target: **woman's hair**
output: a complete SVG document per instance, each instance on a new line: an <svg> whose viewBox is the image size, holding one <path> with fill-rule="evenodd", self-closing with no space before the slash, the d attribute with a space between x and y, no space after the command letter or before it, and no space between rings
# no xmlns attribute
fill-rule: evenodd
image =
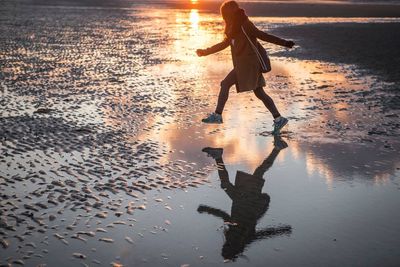
<svg viewBox="0 0 400 267"><path fill-rule="evenodd" d="M224 32L227 37L231 38L233 37L239 32L242 25L245 20L247 20L247 17L243 9L240 8L238 3L236 1L232 0L228 0L223 3L220 8L220 12L225 22L225 28Z"/></svg>
<svg viewBox="0 0 400 267"><path fill-rule="evenodd" d="M222 4L220 8L220 12L223 18L226 23L232 23L233 18L234 14L239 8L239 6L237 2L232 0L228 0L223 3Z"/></svg>

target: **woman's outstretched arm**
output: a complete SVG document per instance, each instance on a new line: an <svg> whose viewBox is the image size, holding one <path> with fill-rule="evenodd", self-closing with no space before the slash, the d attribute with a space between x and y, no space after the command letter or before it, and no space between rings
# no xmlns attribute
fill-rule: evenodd
<svg viewBox="0 0 400 267"><path fill-rule="evenodd" d="M226 222L229 222L231 219L230 215L224 211L219 209L215 208L205 205L199 205L198 209L196 210L200 213L205 213L203 212L210 214L214 216L222 219Z"/></svg>
<svg viewBox="0 0 400 267"><path fill-rule="evenodd" d="M226 48L230 45L229 39L227 38L226 37L223 41L208 48L204 49L197 49L196 51L197 55L201 57L201 56L205 56L216 53L220 51L225 49Z"/></svg>
<svg viewBox="0 0 400 267"><path fill-rule="evenodd" d="M261 40L278 45L284 46L290 48L294 47L294 43L295 42L286 40L259 30L251 21L247 21L247 22L243 24L244 29L248 35L253 36Z"/></svg>

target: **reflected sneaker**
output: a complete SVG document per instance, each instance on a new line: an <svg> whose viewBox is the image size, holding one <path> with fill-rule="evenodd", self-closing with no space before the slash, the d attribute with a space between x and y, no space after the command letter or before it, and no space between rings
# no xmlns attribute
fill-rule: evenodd
<svg viewBox="0 0 400 267"><path fill-rule="evenodd" d="M288 144L279 136L275 135L274 138L274 147L276 150L280 150L284 149L288 147Z"/></svg>
<svg viewBox="0 0 400 267"><path fill-rule="evenodd" d="M212 157L213 159L217 159L222 157L223 152L223 148L218 148L206 147L201 150L209 155L208 156Z"/></svg>
<svg viewBox="0 0 400 267"><path fill-rule="evenodd" d="M280 117L276 119L275 118L273 126L274 128L272 132L273 135L278 135L280 134L280 130L288 123L288 119L284 117Z"/></svg>
<svg viewBox="0 0 400 267"><path fill-rule="evenodd" d="M206 123L210 123L219 124L223 123L222 115L221 115L217 113L214 112L210 114L206 118L202 119L202 122Z"/></svg>

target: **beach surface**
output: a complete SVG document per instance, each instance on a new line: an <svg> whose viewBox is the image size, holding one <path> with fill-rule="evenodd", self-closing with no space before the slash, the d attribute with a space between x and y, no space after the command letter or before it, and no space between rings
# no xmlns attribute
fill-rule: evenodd
<svg viewBox="0 0 400 267"><path fill-rule="evenodd" d="M293 50L263 43L270 53L273 71L265 75L267 82L265 89L275 101L279 109L290 121L279 139L271 135L272 117L252 93L237 94L232 87L222 125L205 125L199 122L208 113L213 111L221 81L232 68L229 49L205 58L196 57L195 50L209 46L222 39L223 24L219 15L205 6L168 4L141 4L124 1L118 6L91 2L6 1L0 8L0 163L0 264L35 266L194 266L334 266L397 266L400 258L397 252L400 242L400 168L399 75L400 19L396 18L396 3L390 3L392 12L373 16L368 13L330 16L303 12L270 17L250 10L254 22L260 29L295 41L297 45ZM224 165L203 151L207 147L220 148Z"/></svg>

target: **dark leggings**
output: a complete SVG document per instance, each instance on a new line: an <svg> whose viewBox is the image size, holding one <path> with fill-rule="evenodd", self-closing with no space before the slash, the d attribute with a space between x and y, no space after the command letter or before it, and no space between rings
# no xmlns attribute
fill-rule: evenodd
<svg viewBox="0 0 400 267"><path fill-rule="evenodd" d="M236 75L235 70L232 70L225 78L221 83L221 88L219 94L217 106L215 112L219 114L222 114L225 105L228 99L229 95L229 91L231 87L235 84L236 84ZM274 118L276 118L280 116L280 114L275 105L271 97L266 94L262 87L259 87L254 90L253 90L257 98L261 100L264 104L265 106L270 112Z"/></svg>

